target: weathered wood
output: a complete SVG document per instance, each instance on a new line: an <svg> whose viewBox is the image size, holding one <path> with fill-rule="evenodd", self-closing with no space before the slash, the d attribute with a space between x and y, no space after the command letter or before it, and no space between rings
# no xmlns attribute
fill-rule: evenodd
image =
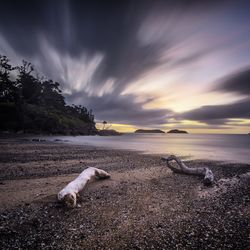
<svg viewBox="0 0 250 250"><path fill-rule="evenodd" d="M58 193L58 200L64 202L67 207L75 207L77 202L77 197L80 191L82 191L89 181L95 178L100 179L105 179L110 177L110 176L106 171L96 168L92 167L88 167L90 168L85 169L76 179L72 181Z"/></svg>
<svg viewBox="0 0 250 250"><path fill-rule="evenodd" d="M244 185L246 185L248 188L250 185L250 172L248 172L243 174L228 178L223 178L217 181L213 187L208 189L207 188L198 190L198 197L200 198L219 197L224 194L227 193L233 193L235 189L239 188L239 186Z"/></svg>
<svg viewBox="0 0 250 250"><path fill-rule="evenodd" d="M162 157L162 161L163 160L167 162L167 165L173 172L178 173L193 175L205 176L204 177L204 181L203 179L204 184L209 185L213 183L214 181L214 176L212 172L209 168L203 167L205 168L190 168L185 165L179 158L174 155L172 155L168 157ZM175 161L180 168L177 168L171 165L170 163L171 161Z"/></svg>

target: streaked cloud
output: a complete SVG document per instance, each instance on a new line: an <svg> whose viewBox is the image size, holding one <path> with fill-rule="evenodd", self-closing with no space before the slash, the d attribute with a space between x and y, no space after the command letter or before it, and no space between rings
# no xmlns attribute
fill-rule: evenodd
<svg viewBox="0 0 250 250"><path fill-rule="evenodd" d="M247 124L244 119L250 119L250 82L250 69L245 69L232 73L217 81L216 86L211 90L226 93L235 93L241 97L241 99L237 101L227 104L202 106L196 109L180 114L181 119L185 119L206 122L204 123L211 124L218 124L239 125L243 126Z"/></svg>
<svg viewBox="0 0 250 250"><path fill-rule="evenodd" d="M132 126L149 127L189 126L199 129L225 128L231 119L249 119L249 114L244 105L249 105L249 71L250 59L248 55L250 48L250 19L248 11L250 6L248 1L169 1L60 1L28 1L24 4L16 0L9 1L5 0L1 2L0 31L0 52L10 57L14 64L24 59L32 62L40 73L61 83L68 103L82 104L92 109L98 121L106 120L116 124L127 124L122 127ZM230 122L230 129L243 124ZM191 126L187 120L194 122Z"/></svg>

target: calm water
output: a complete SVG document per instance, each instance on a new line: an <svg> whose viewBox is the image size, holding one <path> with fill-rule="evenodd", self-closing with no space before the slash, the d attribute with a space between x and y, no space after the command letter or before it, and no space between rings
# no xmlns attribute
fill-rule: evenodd
<svg viewBox="0 0 250 250"><path fill-rule="evenodd" d="M86 145L95 146L118 149L125 149L141 151L145 153L158 154L164 155L173 154L185 156L191 159L201 159L220 160L234 162L250 163L250 135L239 135L195 134L126 134L121 136L108 136L104 137L96 136L54 136L46 137L47 140L52 141L57 140L55 139L65 140L65 143L79 145Z"/></svg>

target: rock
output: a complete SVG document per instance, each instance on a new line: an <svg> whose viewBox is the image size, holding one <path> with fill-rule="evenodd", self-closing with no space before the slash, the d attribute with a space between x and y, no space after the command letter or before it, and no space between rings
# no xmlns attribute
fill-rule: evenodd
<svg viewBox="0 0 250 250"><path fill-rule="evenodd" d="M164 131L157 129L148 130L144 129L139 129L134 132L135 133L166 133Z"/></svg>
<svg viewBox="0 0 250 250"><path fill-rule="evenodd" d="M122 135L122 133L118 132L115 130L101 130L97 133L101 136L111 136Z"/></svg>
<svg viewBox="0 0 250 250"><path fill-rule="evenodd" d="M188 134L188 132L183 130L174 129L167 132L168 133L179 133Z"/></svg>

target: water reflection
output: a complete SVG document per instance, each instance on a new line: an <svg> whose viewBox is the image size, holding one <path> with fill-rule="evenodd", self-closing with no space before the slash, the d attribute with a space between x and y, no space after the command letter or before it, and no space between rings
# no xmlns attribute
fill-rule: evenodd
<svg viewBox="0 0 250 250"><path fill-rule="evenodd" d="M135 150L142 151L143 153L160 154L164 155L167 154L173 154L185 156L192 159L201 159L220 160L234 162L250 163L250 136L246 135L234 135L188 134L126 134L122 136L110 136L106 137L94 136L53 136L45 138L52 141L58 139L66 140L71 144L96 146L108 148L113 148Z"/></svg>

